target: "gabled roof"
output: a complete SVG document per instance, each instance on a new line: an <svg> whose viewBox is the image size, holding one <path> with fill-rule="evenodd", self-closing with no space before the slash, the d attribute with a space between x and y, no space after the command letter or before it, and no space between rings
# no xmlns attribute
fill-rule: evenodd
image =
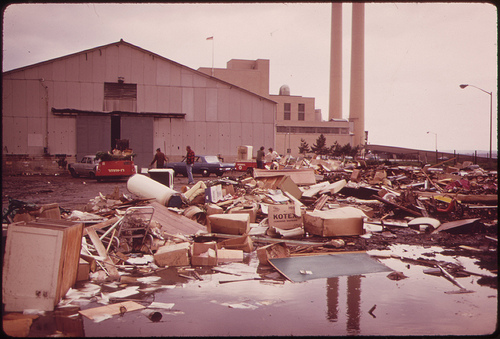
<svg viewBox="0 0 500 339"><path fill-rule="evenodd" d="M186 66L164 57L160 55L137 46L120 39L119 41L85 50L60 57L48 60L30 65L7 71L2 74L6 75L25 70L61 60L91 52L110 47L111 46L116 46L123 45L137 50L143 53L146 53L160 59L170 63L174 64L179 67L189 70L196 73L201 76L213 79L216 81L223 83L264 99L273 103L277 103L269 98L264 97L233 84L220 79L209 75Z"/></svg>

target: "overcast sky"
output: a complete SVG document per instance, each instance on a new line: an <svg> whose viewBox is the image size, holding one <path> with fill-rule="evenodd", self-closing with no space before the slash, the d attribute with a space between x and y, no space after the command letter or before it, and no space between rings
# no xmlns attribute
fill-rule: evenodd
<svg viewBox="0 0 500 339"><path fill-rule="evenodd" d="M281 85L289 85L291 94L316 98L316 106L327 120L329 101L329 86L331 3L318 3L150 4L13 4L4 9L3 46L3 72L125 39L130 43L192 68L207 67L225 68L229 59L270 59L270 94L277 94ZM493 150L497 149L497 11L493 5L484 3L396 3L365 3L365 130L369 131L368 143L431 150L435 150L436 134L438 150L489 150L490 95L470 86L461 90L459 84L471 84L493 94ZM352 5L346 2L343 6L343 117L348 118L349 98L350 42ZM214 36L213 42L205 38Z"/></svg>

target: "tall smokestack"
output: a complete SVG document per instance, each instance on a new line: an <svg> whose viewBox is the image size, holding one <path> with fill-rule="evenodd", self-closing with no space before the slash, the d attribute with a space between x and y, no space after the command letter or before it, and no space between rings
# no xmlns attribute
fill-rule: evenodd
<svg viewBox="0 0 500 339"><path fill-rule="evenodd" d="M353 147L359 145L364 145L365 141L364 122L364 17L365 8L364 3L353 3L352 18L352 38L351 61L350 99L350 106L349 121L353 122L354 126L354 130Z"/></svg>
<svg viewBox="0 0 500 339"><path fill-rule="evenodd" d="M332 3L331 30L330 75L329 111L329 120L334 119L342 119L342 3Z"/></svg>

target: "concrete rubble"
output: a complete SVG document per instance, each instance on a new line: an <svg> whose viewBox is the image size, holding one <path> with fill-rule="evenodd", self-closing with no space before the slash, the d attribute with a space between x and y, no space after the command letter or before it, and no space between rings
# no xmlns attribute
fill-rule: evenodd
<svg viewBox="0 0 500 339"><path fill-rule="evenodd" d="M283 284L287 278L272 267L271 259L322 254L386 249L393 243L442 245L488 257L496 256L497 233L498 180L496 171L486 171L471 163L410 166L367 165L364 161L313 160L299 159L293 164L287 163L274 170L257 170L253 173L198 182L175 193L183 202L177 207L168 206L168 201L147 197L131 198L125 193L116 190L107 194L100 194L90 201L83 211L60 211L55 203L48 206L13 205L11 222L17 225L42 220L61 219L82 224L82 242L75 277L83 288L69 288L55 304L58 309L83 305L93 300L104 306L80 310L79 314L95 321L101 321L125 312L140 311L152 320L161 318L161 312L173 308L174 304L152 303L146 306L128 297L172 287L158 284L158 273L167 269L173 270L180 278L202 280L202 272L226 272L230 278L225 283L253 279ZM413 259L411 263L432 268L428 273L440 275L457 284L456 278L469 275L463 268L438 261ZM242 270L231 271L227 263L244 263L249 256L257 256L266 274ZM407 279L401 272L393 272L387 277L394 280ZM32 314L22 319L23 324L31 324ZM465 234L474 235L473 241L460 237ZM150 287L144 288L134 284L139 282ZM3 321L9 321L21 322L13 317Z"/></svg>

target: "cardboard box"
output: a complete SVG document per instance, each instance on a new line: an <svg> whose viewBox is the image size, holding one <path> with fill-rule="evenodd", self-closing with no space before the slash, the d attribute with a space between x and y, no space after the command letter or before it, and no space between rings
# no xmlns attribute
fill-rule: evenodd
<svg viewBox="0 0 500 339"><path fill-rule="evenodd" d="M255 223L259 206L257 203L252 203L252 205L250 206L241 206L235 207L229 210L229 214L240 213L244 213L249 214L250 218L250 223Z"/></svg>
<svg viewBox="0 0 500 339"><path fill-rule="evenodd" d="M287 192L297 199L300 199L302 196L302 192L299 188L297 184L288 176L284 176L282 180L280 182L278 186L282 191Z"/></svg>
<svg viewBox="0 0 500 339"><path fill-rule="evenodd" d="M214 241L210 242L202 243L193 243L191 247L191 266L217 266L217 243Z"/></svg>
<svg viewBox="0 0 500 339"><path fill-rule="evenodd" d="M222 263L237 262L242 262L243 260L243 252L242 250L232 249L219 249L216 251L217 255L217 262L218 264Z"/></svg>
<svg viewBox="0 0 500 339"><path fill-rule="evenodd" d="M361 174L362 174L360 169L354 169L351 175L350 181L351 180L353 182L359 182L361 179Z"/></svg>
<svg viewBox="0 0 500 339"><path fill-rule="evenodd" d="M216 214L208 216L208 224L207 228L209 233L222 233L227 234L242 235L248 233L250 229L250 216L248 213L238 214Z"/></svg>
<svg viewBox="0 0 500 339"><path fill-rule="evenodd" d="M90 268L90 263L85 260L82 258L80 258L79 265L77 271L77 276L76 281L84 281L89 280Z"/></svg>
<svg viewBox="0 0 500 339"><path fill-rule="evenodd" d="M277 243L261 247L257 249L257 254L259 261L259 263L265 265L269 265L268 259L290 257L290 251L285 242Z"/></svg>
<svg viewBox="0 0 500 339"><path fill-rule="evenodd" d="M283 229L291 229L303 226L302 225L302 216L297 216L295 213L295 204L284 204L282 205L269 205L268 210L268 216L269 226L278 228Z"/></svg>
<svg viewBox="0 0 500 339"><path fill-rule="evenodd" d="M218 248L221 249L223 248L228 249L238 249L244 251L242 252L250 253L252 252L254 248L252 239L247 235L244 235L244 236L236 238L224 240L218 243Z"/></svg>
<svg viewBox="0 0 500 339"><path fill-rule="evenodd" d="M207 215L219 214L223 214L224 212L223 208L217 205L213 204L207 204L206 207Z"/></svg>
<svg viewBox="0 0 500 339"><path fill-rule="evenodd" d="M159 248L154 255L155 264L161 267L168 266L186 266L190 265L189 255L190 247L190 242L184 242L182 243L165 245Z"/></svg>
<svg viewBox="0 0 500 339"><path fill-rule="evenodd" d="M308 233L325 237L361 235L364 231L363 226L363 220L366 216L364 212L354 207L343 207L341 208L324 211L320 211L306 212L304 216L304 229Z"/></svg>

